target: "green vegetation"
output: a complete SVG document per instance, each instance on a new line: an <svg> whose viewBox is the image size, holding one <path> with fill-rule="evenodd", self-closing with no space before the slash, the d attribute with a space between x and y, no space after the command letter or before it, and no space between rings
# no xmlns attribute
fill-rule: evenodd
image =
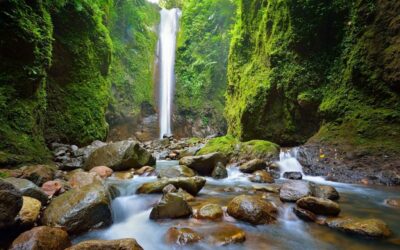
<svg viewBox="0 0 400 250"><path fill-rule="evenodd" d="M207 0L199 1L193 0L183 1L181 24L181 29L179 34L176 65L176 105L179 114L189 119L193 119L200 118L204 126L209 125L224 131L225 121L223 116L224 102L225 102L224 95L227 81L226 76L226 70L230 38L230 30L234 20L235 6L231 0Z"/></svg>

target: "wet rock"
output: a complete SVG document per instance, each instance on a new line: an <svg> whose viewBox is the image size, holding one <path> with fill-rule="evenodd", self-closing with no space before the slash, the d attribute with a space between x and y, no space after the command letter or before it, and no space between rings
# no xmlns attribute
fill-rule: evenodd
<svg viewBox="0 0 400 250"><path fill-rule="evenodd" d="M300 172L284 172L283 177L287 179L296 180L301 180L302 178L302 173Z"/></svg>
<svg viewBox="0 0 400 250"><path fill-rule="evenodd" d="M27 179L39 186L46 182L54 179L56 168L52 166L44 165L33 165L31 166L26 166L21 168L22 173L20 177L19 178Z"/></svg>
<svg viewBox="0 0 400 250"><path fill-rule="evenodd" d="M215 179L223 179L228 177L228 173L226 167L220 162L219 161L212 172L211 176Z"/></svg>
<svg viewBox="0 0 400 250"><path fill-rule="evenodd" d="M49 249L54 250L63 250L71 245L68 234L63 230L59 228L55 228L44 226L39 226L41 227L36 227L19 235L13 242L9 249L10 250L20 250L24 249L35 250Z"/></svg>
<svg viewBox="0 0 400 250"><path fill-rule="evenodd" d="M163 188L168 185L171 184L175 186L177 188L181 188L193 195L195 195L202 189L206 182L207 181L203 178L199 177L180 177L178 178L162 179L154 182L148 183L143 184L138 190L137 192L140 193L148 194L153 193L162 193Z"/></svg>
<svg viewBox="0 0 400 250"><path fill-rule="evenodd" d="M90 185L94 183L102 182L102 180L100 176L97 173L91 172L77 171L75 172L69 176L68 181L71 187L74 188L81 188L87 185Z"/></svg>
<svg viewBox="0 0 400 250"><path fill-rule="evenodd" d="M23 196L26 196L34 198L38 200L42 203L42 205L46 204L48 201L48 197L39 187L29 180L16 178L10 177L3 180L5 181L12 184L13 185L20 191Z"/></svg>
<svg viewBox="0 0 400 250"><path fill-rule="evenodd" d="M128 239L108 240L92 240L84 241L66 249L67 250L98 250L102 249L113 250L143 250L143 248L138 244L136 240L131 238L126 238Z"/></svg>
<svg viewBox="0 0 400 250"><path fill-rule="evenodd" d="M168 218L172 219L177 218L184 218L189 217L192 213L192 209L185 200L181 197L173 193L169 193L165 195L164 195L160 202L156 205L153 208L150 214L150 219L155 220L160 219L164 219Z"/></svg>
<svg viewBox="0 0 400 250"><path fill-rule="evenodd" d="M23 204L23 200L21 192L15 187L10 183L0 180L0 229L4 228L13 224L14 223L14 219L18 214Z"/></svg>
<svg viewBox="0 0 400 250"><path fill-rule="evenodd" d="M176 195L180 196L181 197L186 201L189 202L195 200L195 197L190 194L181 188L180 187L176 193Z"/></svg>
<svg viewBox="0 0 400 250"><path fill-rule="evenodd" d="M175 244L181 246L193 244L199 242L202 238L202 236L193 230L189 228L183 228L171 227L167 232L165 237L168 244Z"/></svg>
<svg viewBox="0 0 400 250"><path fill-rule="evenodd" d="M114 172L113 177L114 177L121 180L126 180L131 179L135 176L134 175L132 172L128 171L120 171L118 172Z"/></svg>
<svg viewBox="0 0 400 250"><path fill-rule="evenodd" d="M332 219L327 219L326 223L329 227L351 234L371 238L385 238L390 236L391 232L387 225L382 221L378 219L369 219L347 218L330 218Z"/></svg>
<svg viewBox="0 0 400 250"><path fill-rule="evenodd" d="M247 162L241 165L240 164L239 170L244 173L252 173L258 170L265 170L267 166L266 162L262 160L258 159L254 159L252 160Z"/></svg>
<svg viewBox="0 0 400 250"><path fill-rule="evenodd" d="M279 187L273 186L253 186L254 190L262 192L273 193L279 193Z"/></svg>
<svg viewBox="0 0 400 250"><path fill-rule="evenodd" d="M102 184L98 183L87 185L79 189L75 189L68 191L54 199L53 200L44 212L42 223L45 225L65 228L69 233L76 234L88 231L88 230L98 228L112 224L110 204L110 194Z"/></svg>
<svg viewBox="0 0 400 250"><path fill-rule="evenodd" d="M223 217L223 211L221 207L217 204L207 204L200 207L201 208L197 211L197 215L196 217L200 219L204 219L215 220L219 219Z"/></svg>
<svg viewBox="0 0 400 250"><path fill-rule="evenodd" d="M304 197L311 195L311 187L309 183L305 181L296 180L292 180L283 184L280 190L280 198L282 201L293 202L294 202Z"/></svg>
<svg viewBox="0 0 400 250"><path fill-rule="evenodd" d="M312 212L319 215L327 215L336 216L340 213L340 209L339 205L335 202L328 199L320 198L309 196L310 197L305 197L298 200L296 203L299 208L302 208Z"/></svg>
<svg viewBox="0 0 400 250"><path fill-rule="evenodd" d="M385 203L388 205L393 207L400 208L400 198L390 198L392 199L387 199L386 198Z"/></svg>
<svg viewBox="0 0 400 250"><path fill-rule="evenodd" d="M155 159L152 155L139 145L137 141L125 140L127 141L122 141L108 144L95 150L89 157L85 163L85 169L89 170L97 166L107 166L115 171L127 170L131 168L139 168L143 166L155 164Z"/></svg>
<svg viewBox="0 0 400 250"><path fill-rule="evenodd" d="M175 166L158 168L156 169L157 177L160 178L167 178L186 177L192 177L196 175L196 174L192 169L187 167L183 165L179 165Z"/></svg>
<svg viewBox="0 0 400 250"><path fill-rule="evenodd" d="M325 185L314 184L312 187L312 195L319 198L323 198L333 200L338 200L339 198L339 194L335 188L331 186Z"/></svg>
<svg viewBox="0 0 400 250"><path fill-rule="evenodd" d="M170 184L166 186L165 186L162 191L163 193L164 194L176 192L177 190L175 186L171 184Z"/></svg>
<svg viewBox="0 0 400 250"><path fill-rule="evenodd" d="M222 224L209 230L208 233L208 242L213 245L220 246L224 246L232 244L243 243L246 239L246 235L244 231L238 227L234 225L230 224Z"/></svg>
<svg viewBox="0 0 400 250"><path fill-rule="evenodd" d="M181 158L179 162L180 165L184 165L192 169L201 175L206 176L210 176L218 162L220 162L224 165L226 165L227 161L227 159L223 154L219 153L210 153L210 154L195 156L189 156Z"/></svg>
<svg viewBox="0 0 400 250"><path fill-rule="evenodd" d="M135 170L135 174L142 176L152 176L155 170L156 169L150 166L144 166L139 169Z"/></svg>
<svg viewBox="0 0 400 250"><path fill-rule="evenodd" d="M112 169L105 166L97 166L93 168L88 172L90 172L95 173L101 177L101 178L105 178L109 177L113 174L113 170Z"/></svg>
<svg viewBox="0 0 400 250"><path fill-rule="evenodd" d="M317 220L317 218L315 214L308 210L301 208L297 206L293 208L293 212L301 219L305 221L308 221L313 222Z"/></svg>
<svg viewBox="0 0 400 250"><path fill-rule="evenodd" d="M68 190L70 189L70 188L69 184L64 181L60 180L52 180L54 181L49 181L43 184L41 188L43 192L47 194L50 197L63 193Z"/></svg>
<svg viewBox="0 0 400 250"><path fill-rule="evenodd" d="M24 196L23 199L23 205L20 211L19 212L18 217L21 222L21 224L26 225L33 225L37 220L39 216L41 208L41 202L38 200L30 197Z"/></svg>
<svg viewBox="0 0 400 250"><path fill-rule="evenodd" d="M229 215L239 220L245 221L255 225L260 224L266 224L271 223L276 221L277 213L277 209L269 202L257 196L241 195L236 197L229 202L227 211Z"/></svg>
<svg viewBox="0 0 400 250"><path fill-rule="evenodd" d="M252 176L249 177L249 179L251 182L260 183L274 183L274 179L273 178L269 173L264 170L258 170L254 172Z"/></svg>

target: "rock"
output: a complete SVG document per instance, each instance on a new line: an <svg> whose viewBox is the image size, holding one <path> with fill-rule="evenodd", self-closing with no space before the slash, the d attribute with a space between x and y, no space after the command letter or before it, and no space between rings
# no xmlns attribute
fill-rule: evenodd
<svg viewBox="0 0 400 250"><path fill-rule="evenodd" d="M68 181L72 188L81 188L87 185L90 185L94 183L102 182L102 180L100 176L96 173L92 172L76 171L71 175L69 176Z"/></svg>
<svg viewBox="0 0 400 250"><path fill-rule="evenodd" d="M310 211L306 210L297 206L295 207L293 207L293 212L301 219L305 221L309 221L312 222L316 221L317 218L315 214Z"/></svg>
<svg viewBox="0 0 400 250"><path fill-rule="evenodd" d="M309 183L305 181L296 180L292 180L283 184L280 190L280 198L282 201L293 202L294 202L304 197L311 195L311 187Z"/></svg>
<svg viewBox="0 0 400 250"><path fill-rule="evenodd" d="M265 161L258 159L254 159L252 160L247 162L241 165L240 164L239 170L244 173L252 173L258 170L265 170L267 166Z"/></svg>
<svg viewBox="0 0 400 250"><path fill-rule="evenodd" d="M41 227L36 227L19 235L13 242L9 249L10 250L20 250L24 249L35 250L42 250L46 249L57 250L63 250L71 245L68 234L63 230L59 228L55 228L44 226L39 226Z"/></svg>
<svg viewBox="0 0 400 250"><path fill-rule="evenodd" d="M253 186L254 190L257 191L271 193L279 193L279 187L271 186Z"/></svg>
<svg viewBox="0 0 400 250"><path fill-rule="evenodd" d="M152 174L155 170L156 169L150 166L144 166L139 169L135 170L135 174L142 176L151 176Z"/></svg>
<svg viewBox="0 0 400 250"><path fill-rule="evenodd" d="M274 183L274 179L273 178L269 173L264 170L258 170L254 172L252 176L249 177L249 179L251 182L260 183Z"/></svg>
<svg viewBox="0 0 400 250"><path fill-rule="evenodd" d="M81 242L76 245L73 246L66 249L67 250L102 250L100 249L109 250L143 250L143 248L139 245L135 239L129 238L125 238L127 239L109 240L90 240Z"/></svg>
<svg viewBox="0 0 400 250"><path fill-rule="evenodd" d="M211 244L219 246L225 246L230 244L241 243L245 241L246 239L246 235L244 231L238 227L234 225L230 224L224 224L220 225L216 226L218 227L214 227L208 231L208 236L209 234L208 240Z"/></svg>
<svg viewBox="0 0 400 250"><path fill-rule="evenodd" d="M40 201L31 197L23 196L23 205L20 211L19 212L18 216L20 220L23 225L33 225L37 220L39 216L40 212L42 206Z"/></svg>
<svg viewBox="0 0 400 250"><path fill-rule="evenodd" d="M305 197L298 200L296 203L299 208L302 208L312 212L319 215L327 215L336 216L340 213L340 209L339 205L335 202L328 199L320 198L309 196L310 197Z"/></svg>
<svg viewBox="0 0 400 250"><path fill-rule="evenodd" d="M177 190L175 186L171 184L168 184L168 185L164 187L162 191L163 193L164 194L176 192Z"/></svg>
<svg viewBox="0 0 400 250"><path fill-rule="evenodd" d="M45 225L65 228L69 233L76 234L88 231L88 230L98 228L109 225L112 223L110 204L110 194L102 184L98 183L92 183L94 184L87 185L79 189L75 189L68 191L54 199L53 200L44 212L42 223Z"/></svg>
<svg viewBox="0 0 400 250"><path fill-rule="evenodd" d="M393 207L400 208L400 199L392 198L391 199L387 199L386 198L385 203L388 205Z"/></svg>
<svg viewBox="0 0 400 250"><path fill-rule="evenodd" d="M326 223L329 227L351 234L365 237L374 238L385 238L390 236L391 232L387 225L382 221L378 219L369 219L347 218L331 218L327 219Z"/></svg>
<svg viewBox="0 0 400 250"><path fill-rule="evenodd" d="M219 153L210 153L210 154L195 156L189 156L181 158L179 162L180 165L184 165L192 169L198 173L203 176L210 176L218 162L221 162L224 166L227 162L227 159L223 154Z"/></svg>
<svg viewBox="0 0 400 250"><path fill-rule="evenodd" d="M314 184L312 188L312 195L319 198L323 198L333 200L338 200L339 198L339 194L335 188L331 186L325 185Z"/></svg>
<svg viewBox="0 0 400 250"><path fill-rule="evenodd" d="M294 180L301 180L302 178L302 173L300 172L284 172L283 175L284 178Z"/></svg>
<svg viewBox="0 0 400 250"><path fill-rule="evenodd" d="M26 196L34 198L40 201L43 205L47 204L48 200L48 197L39 187L29 180L10 177L3 180L5 181L12 184L13 185L20 191L23 196Z"/></svg>
<svg viewBox="0 0 400 250"><path fill-rule="evenodd" d="M197 212L197 218L202 219L216 220L222 218L223 216L223 212L222 207L216 204L205 204L207 205L203 205Z"/></svg>
<svg viewBox="0 0 400 250"><path fill-rule="evenodd" d="M137 191L139 193L149 194L154 193L162 193L163 188L168 185L171 184L175 186L177 188L181 188L193 195L195 195L202 189L206 182L207 181L203 178L199 177L181 177L177 178L165 179L158 180L154 182L148 183L143 184Z"/></svg>
<svg viewBox="0 0 400 250"><path fill-rule="evenodd" d="M115 171L127 170L131 168L139 168L143 166L155 164L155 158L148 152L140 146L138 142L129 140L125 140L127 141L122 141L108 144L95 150L89 157L85 163L85 169L89 170L97 166L107 166Z"/></svg>
<svg viewBox="0 0 400 250"><path fill-rule="evenodd" d="M255 225L260 224L266 224L271 223L276 221L277 213L277 209L269 202L257 196L241 195L236 197L229 202L227 211L229 215L239 220L245 221Z"/></svg>
<svg viewBox="0 0 400 250"><path fill-rule="evenodd" d="M195 197L190 194L181 188L180 187L176 193L176 195L180 196L181 197L186 201L189 202L195 200Z"/></svg>
<svg viewBox="0 0 400 250"><path fill-rule="evenodd" d="M22 174L19 178L27 179L31 181L37 185L37 186L41 186L42 184L46 182L54 179L55 171L56 171L55 167L46 165L33 165L31 166L26 166L21 168Z"/></svg>
<svg viewBox="0 0 400 250"><path fill-rule="evenodd" d="M134 175L132 172L128 171L121 171L119 172L114 172L113 177L114 177L121 180L126 180L131 179L135 176Z"/></svg>
<svg viewBox="0 0 400 250"><path fill-rule="evenodd" d="M186 177L192 177L196 175L196 173L191 169L183 165L178 165L176 166L156 168L157 177L160 178L167 178Z"/></svg>
<svg viewBox="0 0 400 250"><path fill-rule="evenodd" d="M15 187L10 183L0 180L0 229L4 228L13 224L14 223L14 219L18 214L23 205L23 200L21 192Z"/></svg>
<svg viewBox="0 0 400 250"><path fill-rule="evenodd" d="M169 193L165 195L164 195L160 202L155 206L153 208L150 214L150 219L155 220L160 219L164 219L168 218L172 219L177 218L183 218L188 217L192 214L192 210L191 208L185 200L181 197L173 193Z"/></svg>
<svg viewBox="0 0 400 250"><path fill-rule="evenodd" d="M113 174L113 170L112 169L105 166L98 166L93 168L88 172L90 172L97 173L101 178L105 178L109 177Z"/></svg>
<svg viewBox="0 0 400 250"><path fill-rule="evenodd" d="M62 193L69 189L70 188L66 186L67 184L60 180L56 180L52 181L49 181L43 184L41 188L43 192L47 194L50 197L54 197L52 196L60 194Z"/></svg>
<svg viewBox="0 0 400 250"><path fill-rule="evenodd" d="M165 238L166 236L166 242L169 244L174 244L182 246L187 245L193 244L199 242L202 238L202 236L193 230L189 228L183 228L171 227L167 232Z"/></svg>
<svg viewBox="0 0 400 250"><path fill-rule="evenodd" d="M228 173L226 167L220 162L219 161L212 172L211 176L215 179L223 179L228 177Z"/></svg>

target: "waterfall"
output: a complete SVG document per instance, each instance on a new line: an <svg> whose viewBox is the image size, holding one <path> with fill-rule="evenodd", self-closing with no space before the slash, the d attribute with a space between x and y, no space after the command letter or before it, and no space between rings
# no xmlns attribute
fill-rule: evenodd
<svg viewBox="0 0 400 250"><path fill-rule="evenodd" d="M159 34L158 52L160 73L159 92L160 96L159 111L160 139L165 135L172 135L171 124L171 119L175 79L174 72L175 58L176 42L176 38L179 27L180 10L176 8L168 10L163 8L160 12L161 18Z"/></svg>

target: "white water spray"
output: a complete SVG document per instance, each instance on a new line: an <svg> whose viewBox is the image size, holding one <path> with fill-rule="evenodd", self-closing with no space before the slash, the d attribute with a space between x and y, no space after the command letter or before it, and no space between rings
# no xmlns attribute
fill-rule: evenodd
<svg viewBox="0 0 400 250"><path fill-rule="evenodd" d="M175 61L176 39L177 33L179 29L179 24L180 10L176 8L170 10L164 9L160 10L161 20L160 25L158 49L160 66L160 98L161 100L159 104L160 108L159 120L160 130L160 139L165 135L172 135L171 124L171 120L173 99L175 82L174 69Z"/></svg>

